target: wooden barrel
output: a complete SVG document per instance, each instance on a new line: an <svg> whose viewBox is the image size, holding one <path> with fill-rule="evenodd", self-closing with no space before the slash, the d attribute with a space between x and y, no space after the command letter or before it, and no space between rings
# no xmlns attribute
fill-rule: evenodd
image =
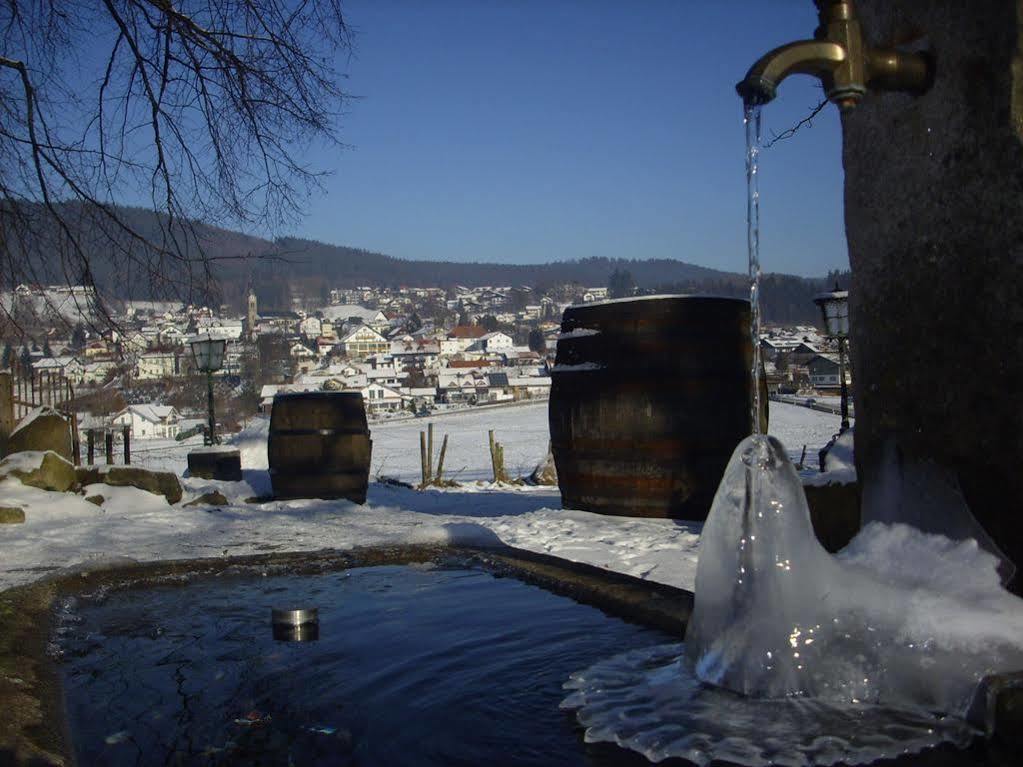
<svg viewBox="0 0 1023 767"><path fill-rule="evenodd" d="M568 307L563 316L549 405L550 435L564 507L609 514L704 520L733 449L751 430L750 411L752 354L749 301L739 299L677 296L662 296ZM761 374L762 426L766 431L767 413L766 382Z"/></svg>
<svg viewBox="0 0 1023 767"><path fill-rule="evenodd" d="M281 499L300 498L345 498L358 503L365 503L372 446L362 395L356 392L307 392L275 395L273 403L268 442L268 461L274 496Z"/></svg>

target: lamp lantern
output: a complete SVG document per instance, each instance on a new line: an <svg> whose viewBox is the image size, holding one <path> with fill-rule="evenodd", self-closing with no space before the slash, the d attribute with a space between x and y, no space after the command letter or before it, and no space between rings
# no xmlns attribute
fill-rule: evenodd
<svg viewBox="0 0 1023 767"><path fill-rule="evenodd" d="M223 338L214 336L208 332L193 338L189 341L196 369L205 373L207 378L208 412L209 423L206 444L215 445L220 442L216 434L215 423L213 383L213 373L221 369L224 361L227 341Z"/></svg>
<svg viewBox="0 0 1023 767"><path fill-rule="evenodd" d="M826 335L839 339L845 339L848 335L849 324L848 305L848 291L840 290L837 282L832 292L822 293L815 297L814 301L821 309Z"/></svg>
<svg viewBox="0 0 1023 767"><path fill-rule="evenodd" d="M825 335L837 341L839 356L839 373L841 400L841 433L849 428L848 403L848 393L845 370L845 346L847 342L849 328L848 291L840 290L837 281L834 288L831 292L822 293L814 298L814 302L820 307L825 328Z"/></svg>

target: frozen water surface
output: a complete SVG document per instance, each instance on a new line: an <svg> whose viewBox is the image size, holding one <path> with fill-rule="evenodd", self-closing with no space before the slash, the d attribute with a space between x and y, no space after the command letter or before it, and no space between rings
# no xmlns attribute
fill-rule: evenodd
<svg viewBox="0 0 1023 767"><path fill-rule="evenodd" d="M620 655L573 676L566 686L574 691L563 705L576 709L590 739L619 742L656 760L677 755L704 765L716 757L750 765L864 763L946 742L962 746L972 738L972 728L963 721L978 682L992 672L1023 669L1023 602L1001 589L994 559L971 540L956 542L903 525L870 524L837 558L827 554L816 541L797 475L778 440L756 435L740 444L729 463L702 534L696 581L696 604L684 644Z"/></svg>

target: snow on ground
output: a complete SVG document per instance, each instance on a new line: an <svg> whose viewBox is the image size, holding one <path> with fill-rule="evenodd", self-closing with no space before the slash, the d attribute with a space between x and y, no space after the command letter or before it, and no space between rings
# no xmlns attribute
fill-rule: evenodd
<svg viewBox="0 0 1023 767"><path fill-rule="evenodd" d="M51 571L79 563L101 562L125 556L141 561L310 550L408 542L499 543L555 555L692 590L701 523L671 520L615 517L562 509L558 489L491 485L487 431L492 428L505 449L506 467L511 475L527 474L545 455L548 443L547 402L370 425L374 450L370 476L388 475L415 482L419 477L419 432L433 421L436 452L445 433L449 435L445 474L465 483L459 488L421 491L372 482L364 507L344 501L299 500L254 504L245 500L271 491L266 470L266 419L256 419L232 441L241 449L244 482L217 482L184 478L185 501L217 488L230 500L226 508L170 506L161 498L135 489L93 485L87 491L107 498L101 508L78 496L41 491L10 480L0 482L0 503L25 507L26 523L0 526L0 589L29 582ZM771 403L771 429L796 459L806 443L808 463L816 464L816 453L838 428L835 416L794 406ZM198 444L138 440L133 447L133 463L149 468L184 472L186 452Z"/></svg>

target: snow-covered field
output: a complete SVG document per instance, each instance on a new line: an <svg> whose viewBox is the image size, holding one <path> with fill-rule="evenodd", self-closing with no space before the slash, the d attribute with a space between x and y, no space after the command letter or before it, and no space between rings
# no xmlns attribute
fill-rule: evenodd
<svg viewBox="0 0 1023 767"><path fill-rule="evenodd" d="M372 482L365 506L342 501L305 500L251 504L244 499L269 493L265 445L266 421L254 421L237 441L242 451L245 481L232 484L185 478L185 502L216 486L231 502L225 508L168 506L161 497L130 488L90 487L88 492L103 494L107 500L100 508L75 495L51 493L22 486L17 480L0 481L0 503L25 507L26 523L0 526L0 589L28 582L61 567L126 557L141 561L320 549L407 542L502 543L592 564L688 589L692 589L701 524L671 520L611 517L562 508L557 488L497 486L490 483L489 428L505 447L505 463L510 475L526 475L547 452L547 402L372 425L373 453L371 476L387 475L414 482L419 478L419 431L434 422L436 452L445 433L449 435L445 474L463 483L462 487L424 492ZM816 465L816 454L837 429L837 417L794 406L771 403L771 429L796 460L806 443L808 464ZM190 443L138 442L133 447L134 462L147 468L184 472Z"/></svg>

